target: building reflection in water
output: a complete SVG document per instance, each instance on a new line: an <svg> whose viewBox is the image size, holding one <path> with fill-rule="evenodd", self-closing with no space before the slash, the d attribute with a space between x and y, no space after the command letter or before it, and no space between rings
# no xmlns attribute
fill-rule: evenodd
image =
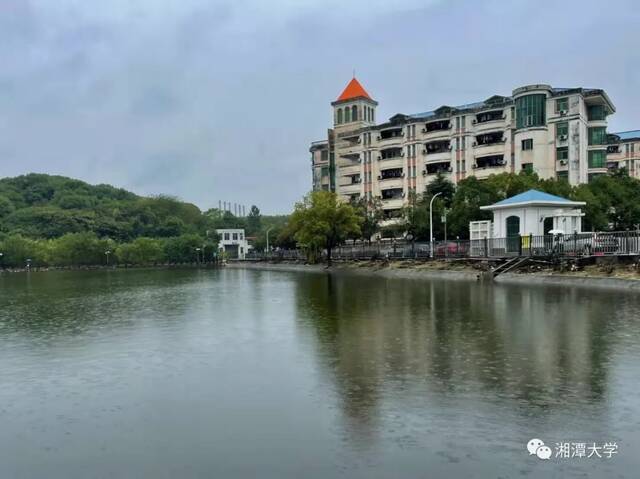
<svg viewBox="0 0 640 479"><path fill-rule="evenodd" d="M335 388L349 435L365 442L373 440L378 432L380 418L386 414L388 403L400 403L407 408L439 408L460 401L495 404L517 416L543 416L550 410L602 406L606 392L608 365L615 338L610 333L615 330L615 295L568 288L481 285L471 282L418 281L323 274L301 275L296 284L297 315L302 332L315 338L320 367L328 384Z"/></svg>

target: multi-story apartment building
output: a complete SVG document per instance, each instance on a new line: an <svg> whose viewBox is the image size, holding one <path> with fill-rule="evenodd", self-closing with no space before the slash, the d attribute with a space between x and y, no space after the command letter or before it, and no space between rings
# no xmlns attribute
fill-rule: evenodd
<svg viewBox="0 0 640 479"><path fill-rule="evenodd" d="M632 130L634 131L619 132L608 135L609 144L607 148L607 166L609 170L613 170L621 168L625 168L630 176L640 179L640 130Z"/></svg>
<svg viewBox="0 0 640 479"><path fill-rule="evenodd" d="M381 199L386 214L392 218L403 205L411 190L421 193L440 171L455 183L471 175L483 180L492 174L525 170L535 171L541 178L565 178L572 184L586 183L592 176L607 173L607 116L615 112L615 107L603 90L580 88L553 88L547 85L531 85L514 89L511 96L494 95L483 101L459 106L442 106L432 111L414 114L396 114L384 123L376 123L376 103L357 80L353 78L337 100L333 102L333 126L326 141L313 143L311 147L315 190L325 188L335 191L345 199L364 197Z"/></svg>

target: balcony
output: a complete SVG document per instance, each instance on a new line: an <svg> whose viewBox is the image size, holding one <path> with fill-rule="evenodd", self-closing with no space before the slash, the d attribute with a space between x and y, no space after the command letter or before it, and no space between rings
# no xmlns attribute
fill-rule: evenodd
<svg viewBox="0 0 640 479"><path fill-rule="evenodd" d="M389 211L400 210L403 206L404 202L404 198L394 198L392 199L382 199L382 207L384 212Z"/></svg>
<svg viewBox="0 0 640 479"><path fill-rule="evenodd" d="M435 141L426 143L423 152L424 155L430 155L442 153L448 153L451 149L450 140L444 140L440 141Z"/></svg>
<svg viewBox="0 0 640 479"><path fill-rule="evenodd" d="M379 133L377 140L379 142L400 142L403 140L404 134L402 127L393 128L382 130Z"/></svg>
<svg viewBox="0 0 640 479"><path fill-rule="evenodd" d="M391 168L389 169L381 170L377 180L382 180L397 179L404 178L404 173L403 168Z"/></svg>
<svg viewBox="0 0 640 479"><path fill-rule="evenodd" d="M506 120L506 116L504 114L503 110L495 110L493 111L482 112L477 114L475 120L473 120L473 124L479 125L491 122L502 121Z"/></svg>
<svg viewBox="0 0 640 479"><path fill-rule="evenodd" d="M380 150L380 154L377 158L380 160L399 159L404 157L404 151L400 146L395 148L389 148Z"/></svg>
<svg viewBox="0 0 640 479"><path fill-rule="evenodd" d="M383 201L390 200L398 200L402 201L404 197L404 193L403 188L397 187L395 188L389 188L381 190L381 197Z"/></svg>
<svg viewBox="0 0 640 479"><path fill-rule="evenodd" d="M344 175L343 174L342 179L340 185L342 187L354 185L359 185L362 181L361 177L359 173L354 173L356 174Z"/></svg>
<svg viewBox="0 0 640 479"><path fill-rule="evenodd" d="M501 168L507 165L504 159L504 155L492 155L490 156L477 157L475 160L475 163L472 168L475 170L489 169L494 168Z"/></svg>
<svg viewBox="0 0 640 479"><path fill-rule="evenodd" d="M476 140L472 146L476 147L491 146L489 145L503 144L507 141L505 140L503 131L497 131L488 133L481 134L476 136Z"/></svg>
<svg viewBox="0 0 640 479"><path fill-rule="evenodd" d="M343 176L347 176L351 175L360 174L361 172L361 165L359 164L349 164L351 165L343 166L339 166L338 170L340 175Z"/></svg>
<svg viewBox="0 0 640 479"><path fill-rule="evenodd" d="M423 176L427 176L436 175L440 173L445 174L451 173L452 171L451 162L440 162L438 163L431 163L425 165L425 170L423 170Z"/></svg>
<svg viewBox="0 0 640 479"><path fill-rule="evenodd" d="M451 128L451 123L448 119L446 120L441 120L430 122L425 124L425 128L421 130L423 134L427 134L439 132L444 132L448 133Z"/></svg>

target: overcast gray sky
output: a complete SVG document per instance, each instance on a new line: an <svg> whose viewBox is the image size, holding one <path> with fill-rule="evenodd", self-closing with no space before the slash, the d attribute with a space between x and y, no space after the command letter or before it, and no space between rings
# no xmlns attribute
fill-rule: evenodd
<svg viewBox="0 0 640 479"><path fill-rule="evenodd" d="M379 121L398 112L411 113L484 99L494 94L509 94L514 87L532 83L604 88L619 111L610 119L610 131L640 129L640 3L636 0L527 1L433 0L328 0L220 0L0 0L0 177L35 172L69 175L94 183L110 183L143 194L171 194L206 208L218 205L218 199L259 205L264 212L286 212L310 187L308 142L324 137L331 120L331 104L356 70L359 80L378 102Z"/></svg>

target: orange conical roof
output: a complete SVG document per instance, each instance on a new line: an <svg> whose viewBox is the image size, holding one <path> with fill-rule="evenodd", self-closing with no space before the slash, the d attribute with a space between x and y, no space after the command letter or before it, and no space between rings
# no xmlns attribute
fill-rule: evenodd
<svg viewBox="0 0 640 479"><path fill-rule="evenodd" d="M352 99L362 97L373 100L354 76L352 79L338 98L337 101L343 101Z"/></svg>

